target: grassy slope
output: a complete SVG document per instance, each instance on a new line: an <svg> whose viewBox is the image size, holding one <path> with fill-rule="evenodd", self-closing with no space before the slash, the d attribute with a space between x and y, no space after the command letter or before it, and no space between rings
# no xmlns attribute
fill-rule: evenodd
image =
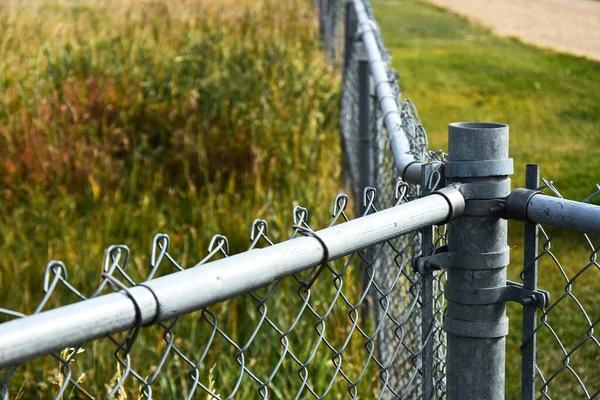
<svg viewBox="0 0 600 400"><path fill-rule="evenodd" d="M516 160L513 187L524 185L524 168L526 163L541 163L543 178L552 179L565 197L580 200L595 191L594 184L600 180L600 63L527 46L514 39L498 38L485 29L473 25L436 7L413 0L374 0L374 7L386 45L392 53L394 66L400 73L404 96L411 98L417 106L431 143L430 149L447 149L447 124L456 121L491 121L507 123L511 129L510 155ZM572 299L566 297L547 319L569 350L585 338L588 325ZM570 278L585 265L589 263L590 249L581 236L563 234L552 242L552 247ZM521 322L519 307L510 306L511 328L508 344L507 398L518 398L520 389L519 332ZM580 351L571 357L571 364L592 393L600 388L600 381L595 371L600 358L600 349L589 340ZM573 292L582 303L593 322L600 314L600 308L595 300L600 275L597 267L593 266L574 285ZM540 341L539 360L546 377L561 367L563 358L557 343L544 327L538 336ZM544 256L540 266L540 287L550 290L554 300L565 293L565 280L549 256ZM550 387L549 395L558 398L569 398L583 394L574 376L565 369ZM510 223L513 266L509 270L512 279L518 279L522 257L521 226Z"/></svg>
<svg viewBox="0 0 600 400"><path fill-rule="evenodd" d="M447 148L447 123L457 121L475 121L484 120L508 123L511 128L511 155L515 160L515 182L523 182L524 163L543 163L543 176L554 179L567 198L583 199L591 192L597 179L600 162L600 138L598 134L600 114L600 67L598 63L525 46L515 40L495 37L486 30L471 26L462 19L442 12L436 7L411 1L382 1L375 1L377 15L382 26L385 43L391 49L395 65L399 70L405 95L415 100L429 136L433 148Z"/></svg>

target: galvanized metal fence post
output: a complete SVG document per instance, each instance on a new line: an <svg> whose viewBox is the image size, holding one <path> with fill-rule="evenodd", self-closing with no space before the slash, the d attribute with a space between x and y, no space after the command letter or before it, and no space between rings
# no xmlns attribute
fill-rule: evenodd
<svg viewBox="0 0 600 400"><path fill-rule="evenodd" d="M354 4L350 1L345 2L344 27L344 49L343 70L344 80L346 79L346 75L350 64L350 60L352 53L354 50L356 34L356 18Z"/></svg>
<svg viewBox="0 0 600 400"><path fill-rule="evenodd" d="M357 41L356 46L358 65L358 76L359 98L358 104L359 136L358 147L359 161L359 170L360 194L364 193L365 188L373 186L374 180L374 140L371 136L372 89L368 55L362 41ZM374 253L373 248L364 249L363 275L362 274L363 290L367 290L369 286L369 280L367 272L367 268L373 264ZM360 202L357 198L357 215L360 215ZM370 313L369 308L367 306L364 313Z"/></svg>
<svg viewBox="0 0 600 400"><path fill-rule="evenodd" d="M508 324L505 301L498 300L506 285L506 267L509 262L509 248L507 244L507 222L499 216L503 208L500 203L510 192L510 179L508 175L512 174L512 159L508 158L509 138L507 125L487 123L454 123L449 125L449 150L448 161L445 165L446 185L458 185L466 200L465 217L450 223L447 248L448 272L444 294L448 303L447 311L444 322L448 343L447 366L447 400L504 400L505 376L505 338L508 333Z"/></svg>
<svg viewBox="0 0 600 400"><path fill-rule="evenodd" d="M374 158L373 139L371 136L371 81L368 56L362 42L358 42L357 46L359 91L359 132L360 138L359 142L360 176L360 185L361 189L373 186L374 170L373 164Z"/></svg>
<svg viewBox="0 0 600 400"><path fill-rule="evenodd" d="M421 275L421 311L422 315L421 336L422 349L421 362L422 384L422 399L427 400L433 400L435 395L434 386L434 359L433 355L434 347L434 312L433 271L424 271ZM431 256L435 250L433 241L434 237L434 226L429 226L421 230L421 255L424 257ZM430 181L436 169L437 165L432 163L422 164L421 195L427 195L431 193Z"/></svg>
<svg viewBox="0 0 600 400"><path fill-rule="evenodd" d="M535 368L536 362L536 339L535 332L537 313L537 309L534 304L523 306L522 358L522 389L521 391L523 400L534 400L536 391L535 384L536 372ZM537 289L538 273L538 264L537 260L538 248L538 224L527 221L524 225L524 256L523 287L526 289L533 290ZM536 190L539 186L540 174L540 168L538 164L528 164L526 167L526 189Z"/></svg>

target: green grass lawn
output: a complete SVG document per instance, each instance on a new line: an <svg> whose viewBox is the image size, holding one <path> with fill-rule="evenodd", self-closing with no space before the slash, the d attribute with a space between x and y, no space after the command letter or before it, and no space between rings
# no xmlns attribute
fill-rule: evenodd
<svg viewBox="0 0 600 400"><path fill-rule="evenodd" d="M403 95L413 100L429 136L430 149L447 149L447 124L458 121L489 121L509 124L511 137L510 154L515 160L513 187L524 186L525 163L541 163L542 177L552 180L564 196L571 199L582 200L595 191L595 184L600 182L600 63L525 45L515 39L495 37L487 29L469 24L464 19L428 4L412 0L373 0L375 14L380 25L385 44L393 56L393 65L399 72ZM573 299L567 297L548 317L548 322L558 333L568 350L587 337L588 324ZM591 249L582 236L564 232L552 242L551 252L555 253L570 279L590 261ZM519 398L520 390L520 338L521 314L518 306L510 305L511 331L508 341L507 368L507 399ZM568 361L585 383L591 395L600 388L597 366L600 359L600 349L590 339ZM573 293L585 308L592 322L600 316L597 294L600 289L600 270L594 265L573 284ZM546 377L563 366L560 349L547 328L540 330L539 362ZM543 256L540 266L540 287L551 291L552 298L556 301L565 292L566 282L549 256ZM574 375L565 369L551 385L548 394L554 398L584 398ZM512 280L518 280L522 265L522 227L516 223L511 223L510 243L512 248L512 266L508 269ZM598 247L599 241L596 237L593 244Z"/></svg>
<svg viewBox="0 0 600 400"><path fill-rule="evenodd" d="M376 17L381 26L385 44L392 53L394 66L398 69L404 94L415 102L429 137L432 149L447 149L447 124L458 121L491 121L509 124L511 136L510 154L515 160L514 185L522 185L524 181L524 168L526 163L542 163L542 176L554 180L565 197L581 200L594 191L594 184L600 179L600 63L527 46L514 39L500 38L490 34L488 30L470 25L463 19L445 12L434 6L413 1L375 0L374 5Z"/></svg>

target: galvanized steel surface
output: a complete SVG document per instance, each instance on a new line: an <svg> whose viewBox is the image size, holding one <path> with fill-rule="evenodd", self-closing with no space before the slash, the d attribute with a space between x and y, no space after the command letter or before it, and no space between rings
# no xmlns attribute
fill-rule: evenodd
<svg viewBox="0 0 600 400"><path fill-rule="evenodd" d="M465 217L450 223L447 252L456 254L456 262L448 266L446 288L447 293L451 288L459 295L447 296L448 306L446 312L444 329L448 335L447 378L447 399L452 400L503 400L505 384L505 338L508 333L508 322L505 302L491 302L480 304L461 300L471 294L487 290L501 289L506 286L508 258L502 259L494 256L507 251L507 221L492 215ZM460 162L463 167L450 177L446 176L446 184L451 185L456 182L467 183L476 179L480 189L473 194L468 201L490 200L490 188L501 185L509 179L505 171L499 175L494 167L487 170L488 177L470 168L470 164L505 165L508 159L509 137L508 126L501 124L479 123L454 123L449 125L449 162ZM476 264L467 268L465 261L468 256L481 259ZM494 261L485 260L490 256L494 257Z"/></svg>
<svg viewBox="0 0 600 400"><path fill-rule="evenodd" d="M600 206L544 195L535 195L529 201L527 208L527 215L529 220L533 222L555 226L563 229L600 236Z"/></svg>
<svg viewBox="0 0 600 400"><path fill-rule="evenodd" d="M524 310L523 353L523 399L556 399L558 391L567 390L571 399L591 399L600 397L600 382L597 368L589 370L589 365L598 365L594 362L589 364L583 360L600 360L600 341L596 330L600 324L600 309L598 305L595 283L600 282L600 264L597 257L600 252L600 237L578 232L583 224L592 227L600 226L600 221L594 212L586 212L599 207L588 204L600 200L600 185L596 184L595 190L582 202L566 201L552 181L542 179L542 185L536 188L531 178L527 185L530 189L543 192L534 196L541 200L538 204L558 206L568 204L564 209L574 220L565 222L560 214L541 215L537 232L530 223L524 235L526 253L521 274L526 285L537 286L550 292L551 304L543 310ZM587 221L581 221L581 215L586 215ZM553 282L546 286L537 282Z"/></svg>
<svg viewBox="0 0 600 400"><path fill-rule="evenodd" d="M386 370L399 361L396 353L405 346L403 335L397 336L393 345L397 349L391 358L382 359L375 352L378 343L377 330L382 328L383 319L395 321L396 330L407 322L389 306L395 283L390 286L369 266L367 289L377 291L383 311L372 335L358 325L358 310L366 306L366 292L357 297L353 287L348 288L353 294L344 295L342 284L359 250L382 243L375 247L375 257L397 236L407 234L449 218L451 211L465 209L460 197L451 196L454 189L444 189L446 195L435 194L409 202L405 195L397 198L398 206L377 212L372 198L365 208L365 217L333 226L336 221L347 221L344 210L348 202L344 196L338 196L335 201L332 226L309 235L275 245L268 239L266 222L258 220L253 225L251 251L212 262L206 261L218 254L227 255L228 244L224 236L216 235L208 256L196 266L185 270L168 253L169 240L166 235L157 235L153 242L152 267L145 282L137 284L125 273L130 251L124 246L113 246L107 250L105 276L99 288L88 299L67 282L64 264L51 261L46 271L45 297L31 317L0 308L0 313L18 318L0 325L0 366L13 366L0 383L5 385L19 362L73 346L69 356L53 355L62 366L63 380L57 398L68 388L75 388L80 396L86 396L87 391L72 377L70 364L78 357L82 343L108 335L116 347L116 360L124 370L122 377L110 391L114 394L131 377L142 386L139 396L152 398L152 388L166 359L177 359L187 365L192 376L188 397L198 390L221 399L200 373L206 352L198 359L184 353L173 344L176 317L202 308L201 318L214 327L213 336L207 338L206 348L210 347L216 332L237 349L240 376L248 374L260 396L266 399L273 376L259 378L244 361L243 354L253 340L239 345L217 326L216 316L206 307L263 287L270 287L267 296L252 294L263 317L257 323L255 333L274 328L284 343L305 312L318 318L317 330L318 340L310 357L302 362L287 345L280 357L298 363L299 372L306 371L311 362L316 362L315 353L321 341L339 342L337 338L326 335L324 322L332 312L333 305L342 298L350 314L351 332L358 328L361 340L370 350L370 356L364 360L364 372L351 378L350 371L339 370L354 397L360 395L356 389L369 365ZM152 373L136 371L131 363L130 353L136 342L127 340L145 324L158 324L166 343L159 368ZM275 293L281 278L296 276L299 297L302 303L296 322L280 329L267 317L265 304ZM312 301L311 290L304 288L304 279L295 274L347 255L341 270L328 265L316 284L321 287L331 278L336 288L330 299L318 296ZM61 286L84 301L42 313L48 298ZM311 393L316 397L323 397L329 392L331 384L319 395L300 374L297 396ZM305 210L296 208L297 224L292 237L304 231L312 232L307 224ZM384 374L381 378L380 395L398 395L397 388L388 385L389 377ZM175 268L178 272L152 280L161 262ZM341 357L350 340L351 334L337 349L328 344L334 358ZM232 387L218 387L229 399L240 391L240 382ZM322 300L331 302L322 315L316 312ZM134 333L122 339L111 335L127 329ZM403 267L398 265L396 282L403 282ZM407 360L412 363L418 358L416 348ZM99 296L104 288L120 292ZM130 288L115 284L118 275ZM415 287L413 303L414 308L420 291ZM458 204L449 204L447 198L459 198ZM266 248L252 250L261 242L267 244ZM3 395L8 396L7 387L2 385ZM357 298L359 302L352 304L348 298ZM276 372L281 363L272 366Z"/></svg>
<svg viewBox="0 0 600 400"><path fill-rule="evenodd" d="M376 247L373 252L353 253L340 272L330 268L324 274L334 276L333 304L343 297L351 317L351 330L359 333L368 351L361 374L354 380L339 366L321 395L309 384L308 371L318 359L340 357L350 340L334 351L321 326L334 314L331 307L319 316L315 307L327 298L297 291L300 301L298 319L290 326L278 328L272 313L278 307L270 305L271 317L267 316L266 306L279 290L279 279L292 271L311 268L320 262L324 249L316 238L302 238L283 256L261 265L269 251L250 252L251 256L217 261L218 267L198 266L184 279L163 278L152 280L162 261L178 272L184 269L169 255L167 235L157 235L153 247L153 265L144 287L137 285L125 272L130 252L124 245L108 249L106 259L110 267L98 290L89 296L83 295L66 281L65 266L52 262L47 269L47 280L52 281L45 293L44 300L62 287L84 302L41 315L46 299L28 319L21 313L0 309L0 314L23 319L0 327L7 331L26 329L28 335L7 335L6 352L0 351L5 363L11 363L75 343L67 353L51 355L59 362L61 381L56 397L60 398L70 388L81 396L90 397L75 375L74 361L85 359L77 343L134 326L126 337L109 335L109 341L115 345L115 359L122 369L122 377L113 384L109 397L119 392L132 379L141 385L140 396L150 398L162 371L169 362L182 363L191 373L192 381L186 396L203 392L214 398L231 397L248 391L240 386L243 375L250 376L260 397L268 396L282 361L272 366L272 372L260 379L261 371L252 372L244 360L254 341L273 329L283 343L296 326L301 326L305 312L317 318L318 341L326 344L333 353L319 351L317 342L308 360L302 361L287 346L280 359L290 358L299 367L300 385L296 397L309 394L318 399L329 394L337 375L347 382L351 397L359 396L358 387L366 371L378 371L376 390L381 398L417 398L420 394L420 349L424 341L433 346L434 390L443 396L445 344L441 323L443 301L441 280L445 274L435 272L433 282L434 323L427 337L421 338L420 307L420 276L412 271L412 258L420 254L421 238L417 232L400 237L398 230L386 245ZM342 1L319 1L321 28L330 59L335 60L339 52L345 21L350 25L346 31L346 63L341 117L348 176L357 190L353 193L364 214L377 216L379 211L417 198L421 166L414 160L441 162L443 155L426 153L427 140L413 104L401 98L396 73L387 66L389 59L368 3L353 2L350 7L343 7ZM165 347L155 370L150 373L135 371L129 355L140 324L154 322L194 310L245 293L275 280L273 290L263 297L251 293L261 319L248 343L238 345L232 336L217 325L218 317L207 308L203 308L200 319L213 330L199 359L193 356L193 349L180 349L175 343L176 319L154 325L164 338ZM373 154L370 164L375 171L361 174L358 161L361 151L358 127L359 83L355 39L362 37L368 68L376 77L370 86L378 94L362 104L372 103L368 110ZM209 348L220 337L235 350L240 379L234 385L211 388L209 368L204 361ZM359 257L363 259L363 289L370 295L360 297L356 304L350 304L340 286ZM437 198L444 203L447 196L434 196L419 201L424 218L419 217L416 229L446 220L431 209L430 198ZM218 234L204 263L219 254L228 255L226 239ZM260 222L253 225L252 249L260 242L271 243L266 234L266 223ZM364 314L373 320L363 322L376 328L370 335L353 317L361 309L369 310ZM367 240L369 228L363 226L355 237L363 247L375 243ZM339 197L334 208L334 220L345 218L343 197ZM5 385L15 370L10 368L0 381L0 395L9 396ZM115 273L131 287L124 291L110 279ZM440 181L439 174L433 174L429 182L429 191L435 190ZM444 241L444 230L436 229L434 239L438 246ZM374 187L361 190L359 176L374 183ZM300 225L307 225L301 209L294 210ZM415 183L410 185L398 179L406 169L405 178ZM122 292L95 298L109 289ZM336 246L327 246L331 256L337 256ZM385 217L375 224L389 225L391 220ZM349 243L344 229L340 237L345 245ZM286 308L275 316L297 312ZM66 327L51 321L65 318ZM324 275L314 284L323 288ZM29 329L39 323L42 329ZM75 327L68 321L79 321ZM348 16L344 9L354 12Z"/></svg>
<svg viewBox="0 0 600 400"><path fill-rule="evenodd" d="M378 210L394 206L394 196L405 194L415 198L420 192L421 166L425 161L434 163L431 176L427 177L428 192L444 185L438 168L444 159L444 153L432 153L427 151L427 137L418 117L416 109L410 101L402 98L397 73L388 65L391 59L385 47L369 3L350 1L344 7L346 25L344 37L341 123L344 152L346 156L346 174L356 199L361 199L364 204L376 193L375 203ZM403 326L403 341L407 348L433 348L433 357L428 354L427 361L435 365L421 366L432 372L426 378L432 382L422 383L420 373L414 373L419 364L412 366L409 362L410 352L400 352L396 355L396 324L386 318L379 332L378 351L381 357L388 358L398 357L400 361L386 369L390 386L405 398L422 398L422 387L428 385L440 398L445 392L445 334L441 328L444 303L443 294L444 271L434 271L432 275L431 292L434 318L426 336L422 336L422 328L420 302L413 306L411 296L405 296L401 290L390 296L390 308L399 312L411 310L407 318L412 322ZM396 275L389 265L399 264L403 266L407 280L398 285L405 293L411 293L420 286L421 277L411 269L412 259L422 253L420 235L395 238L390 248L382 250L367 266L373 268L390 286L396 283ZM368 100L360 95L359 65L366 61L369 65L372 93ZM324 35L323 40L328 54L342 54L338 39ZM358 116L365 117L369 113L370 138L367 142L361 134ZM434 228L435 248L444 244L445 227ZM373 307L369 311L377 322L381 319L381 307ZM371 293L372 303L377 304L380 300L377 293ZM372 182L372 187L365 188L363 182ZM394 249L401 249L401 258ZM402 177L405 168L409 172Z"/></svg>

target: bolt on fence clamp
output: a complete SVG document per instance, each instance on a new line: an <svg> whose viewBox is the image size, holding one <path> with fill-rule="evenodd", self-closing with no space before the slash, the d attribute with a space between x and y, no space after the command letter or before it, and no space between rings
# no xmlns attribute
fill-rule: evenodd
<svg viewBox="0 0 600 400"><path fill-rule="evenodd" d="M433 254L429 256L425 256L415 257L413 260L413 271L420 274L431 273L429 272L443 270L449 268L446 262L447 258L447 246L445 245L435 249Z"/></svg>
<svg viewBox="0 0 600 400"><path fill-rule="evenodd" d="M524 288L522 284L510 281L506 281L506 286L479 289L469 288L464 288L445 284L444 293L445 298L450 301L458 304L479 305L483 305L499 303L508 301L518 303L522 305L532 305L538 308L547 308L550 304L550 296L548 291L538 289L532 290Z"/></svg>

